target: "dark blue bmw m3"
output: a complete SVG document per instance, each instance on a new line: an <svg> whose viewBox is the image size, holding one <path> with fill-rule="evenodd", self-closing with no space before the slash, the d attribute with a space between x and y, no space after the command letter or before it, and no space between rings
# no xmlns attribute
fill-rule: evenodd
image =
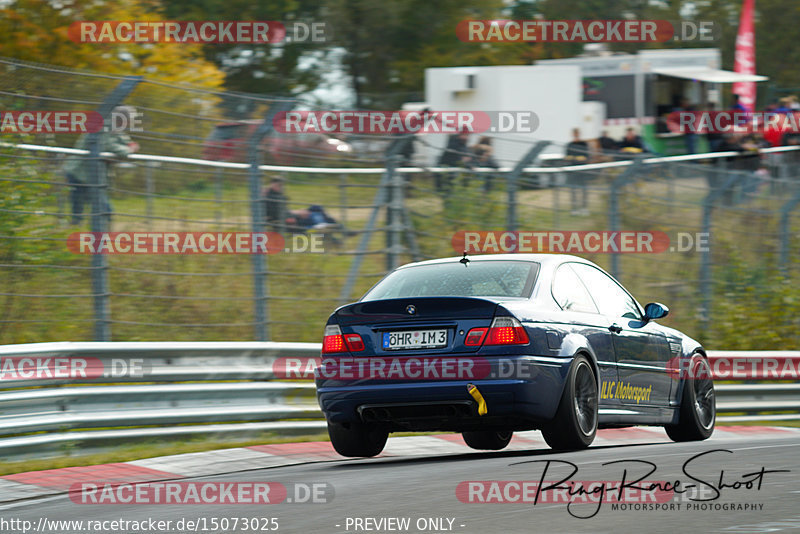
<svg viewBox="0 0 800 534"><path fill-rule="evenodd" d="M467 445L478 450L500 450L508 444L514 431L540 429L551 448L562 450L585 448L593 442L597 428L642 425L661 425L675 441L703 440L712 434L715 421L714 387L703 347L687 335L654 322L668 313L666 306L654 302L643 307L613 278L588 260L566 255L514 254L441 259L405 265L388 274L357 302L338 308L329 318L324 334L321 365L316 369L317 394L334 448L343 456L366 457L380 454L391 431L460 431Z"/></svg>

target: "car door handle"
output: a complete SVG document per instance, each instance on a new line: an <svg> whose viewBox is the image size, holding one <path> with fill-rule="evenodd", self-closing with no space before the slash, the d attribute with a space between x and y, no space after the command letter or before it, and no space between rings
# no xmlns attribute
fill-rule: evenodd
<svg viewBox="0 0 800 534"><path fill-rule="evenodd" d="M613 324L607 328L614 333L621 333L623 329L623 328L616 324Z"/></svg>

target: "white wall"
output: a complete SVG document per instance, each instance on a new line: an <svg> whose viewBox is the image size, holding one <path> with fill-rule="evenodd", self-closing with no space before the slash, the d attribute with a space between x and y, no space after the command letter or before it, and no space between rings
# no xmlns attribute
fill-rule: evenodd
<svg viewBox="0 0 800 534"><path fill-rule="evenodd" d="M572 128L580 126L582 121L582 84L581 71L578 66L510 66L435 68L426 69L425 86L426 103L435 111L533 111L539 117L539 127L534 133L486 133L493 137L495 156L501 166L510 166L524 155L536 140L550 140L562 145L549 147L545 153L563 153L563 145L570 141ZM426 151L427 164L435 164L441 149L446 145L447 135L423 135L421 139L437 148ZM474 75L474 90L453 90L466 88L465 76ZM474 144L480 134L474 134L468 144Z"/></svg>

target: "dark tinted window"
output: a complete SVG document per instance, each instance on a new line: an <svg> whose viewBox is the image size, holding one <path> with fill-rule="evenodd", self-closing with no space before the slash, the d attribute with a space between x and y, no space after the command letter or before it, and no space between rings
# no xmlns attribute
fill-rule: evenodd
<svg viewBox="0 0 800 534"><path fill-rule="evenodd" d="M370 300L425 296L526 297L530 295L539 267L538 263L517 261L471 261L466 267L458 262L423 265L401 269L391 273L366 294L361 300Z"/></svg>

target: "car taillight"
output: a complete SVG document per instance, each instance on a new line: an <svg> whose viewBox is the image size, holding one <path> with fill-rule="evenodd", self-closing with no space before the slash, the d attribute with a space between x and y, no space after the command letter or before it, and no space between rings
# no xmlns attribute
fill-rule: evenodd
<svg viewBox="0 0 800 534"><path fill-rule="evenodd" d="M495 317L493 322L486 337L485 345L508 345L525 344L529 343L529 338L522 324L516 319L512 317Z"/></svg>
<svg viewBox="0 0 800 534"><path fill-rule="evenodd" d="M343 336L341 335L341 331L338 325L328 325L325 329L323 341L322 352L323 354L330 353L346 352L347 350Z"/></svg>
<svg viewBox="0 0 800 534"><path fill-rule="evenodd" d="M485 327L478 328L473 328L468 332L464 342L465 346L480 346L483 342L486 335L489 329Z"/></svg>
<svg viewBox="0 0 800 534"><path fill-rule="evenodd" d="M328 325L325 329L322 350L323 354L347 352L348 351L355 352L359 352L365 349L364 343L360 335L354 333L342 335L341 331L338 325Z"/></svg>
<svg viewBox="0 0 800 534"><path fill-rule="evenodd" d="M344 337L347 346L351 352L356 352L363 351L365 347L363 340L359 334L345 334Z"/></svg>

